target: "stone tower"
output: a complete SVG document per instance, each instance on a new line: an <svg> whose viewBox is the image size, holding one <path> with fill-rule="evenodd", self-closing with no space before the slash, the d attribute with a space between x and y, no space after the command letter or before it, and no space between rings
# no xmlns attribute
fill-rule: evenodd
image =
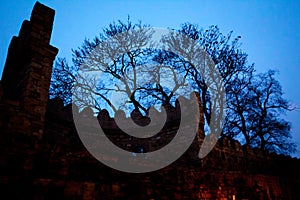
<svg viewBox="0 0 300 200"><path fill-rule="evenodd" d="M13 132L19 132L26 133L40 137L42 136L46 109L48 98L48 93L50 82L53 62L59 50L49 44L52 30L55 12L53 9L45 6L38 2L35 3L31 16L30 21L25 20L22 25L19 35L12 38L9 48L1 82L3 91L4 104L12 103L18 108L18 112L13 114L8 110L5 113L11 117L1 116L7 120L7 128ZM14 125L15 121L13 120L18 120L18 126ZM22 130L16 130L15 126Z"/></svg>

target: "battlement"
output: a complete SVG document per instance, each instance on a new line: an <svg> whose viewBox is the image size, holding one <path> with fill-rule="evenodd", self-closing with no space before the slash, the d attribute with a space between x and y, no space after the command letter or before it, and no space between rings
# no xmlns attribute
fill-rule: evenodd
<svg viewBox="0 0 300 200"><path fill-rule="evenodd" d="M73 116L82 119L79 121L85 125L89 125L91 118L97 119L99 123L99 127L103 130L108 138L116 145L125 150L134 152L139 147L143 147L145 152L149 152L157 150L170 142L177 133L180 122L180 105L177 100L176 107L168 106L166 108L168 118L162 130L152 137L145 139L141 139L130 136L121 129L119 127L114 118L110 116L108 111L105 109L101 110L95 118L93 115L93 109L87 108L79 112L74 104L72 112L72 104L64 106L63 100L56 98L50 100L47 109L47 121L50 122L54 119L55 123L59 128L55 130L48 130L46 135L54 137L60 137L54 135L61 134L56 130L62 130L66 123L72 124L72 134L70 131L65 137L73 137L77 135L73 121ZM203 159L199 159L198 153L205 137L204 128L204 118L202 114L200 119L199 128L195 139L192 146L185 155L185 159L193 162L198 167L210 171L221 171L225 169L229 171L242 171L246 172L253 171L267 174L278 173L281 166L277 164L278 160L289 160L296 163L298 162L296 158L292 159L290 156L280 155L263 151L259 149L254 149L247 145L242 145L239 141L230 139L226 137L221 137L209 155ZM138 111L133 110L129 117L126 117L125 114L120 111L119 115L124 124L128 124L132 120L142 126L148 125L151 120L147 114L144 116ZM158 110L156 114L160 114Z"/></svg>
<svg viewBox="0 0 300 200"><path fill-rule="evenodd" d="M185 152L181 158L171 165L158 171L143 175L130 175L113 171L105 172L110 177L116 177L111 185L109 182L106 186L113 189L102 193L107 198L120 196L127 197L131 195L117 188L123 188L125 183L129 183L134 185L133 192L141 195L140 198L145 198L142 194L146 192L147 188L154 189L150 194L159 194L158 199L163 196L174 199L181 199L185 197L192 199L201 199L205 197L208 199L232 199L234 194L237 197L249 198L256 187L260 196L265 191L265 195L274 197L292 199L296 194L289 196L283 191L286 186L289 188L294 184L298 184L297 179L286 181L287 177L296 177L298 173L297 169L300 167L299 159L293 158L287 156L267 153L258 149L254 149L246 145L241 145L239 141L235 140L230 140L225 137L220 138L218 142L210 153L202 159L199 159L198 153L204 138L203 127L199 131L190 148ZM62 167L64 170L60 172L60 176L66 176L85 177L85 180L93 180L94 176L98 177L102 180L111 180L103 177L103 174L95 170L92 166L105 171L107 167L102 167L97 165L97 161L88 154L79 139L72 119L74 115L82 119L83 125L88 124L92 118L96 118L107 136L114 144L127 151L138 152L142 147L144 152L148 152L157 150L167 144L174 136L177 132L180 121L177 114L181 108L177 103L175 107L169 107L168 111L169 115L173 117L172 120L168 120L165 126L160 133L146 140L142 140L128 136L120 130L114 118L110 116L107 110L102 110L97 117L93 117L93 111L90 109L86 109L79 113L75 106L72 114L72 104L64 106L62 100L56 98L49 101L46 117L47 125L44 139L49 146L52 143L59 144L60 148L55 154L60 156L65 151L70 152L65 154L64 159L65 161ZM147 115L143 116L138 112L134 111L131 115L134 121L139 120L142 125L147 124L149 119ZM161 187L165 188L164 190L175 192L172 196L161 193ZM91 171L83 176L82 171L87 168ZM71 184L66 188L79 187L75 183ZM135 190L139 184L143 185L144 189ZM105 159L118 160L118 157L108 157ZM79 167L82 159L85 159L84 166ZM97 184L94 184L95 179L90 184L97 189ZM72 169L68 167L71 161ZM130 120L128 119L123 114L125 120ZM145 180L140 182L135 180ZM279 178L284 176L285 179ZM285 182L283 187L282 181ZM184 184L186 187L182 188ZM202 197L199 196L201 192Z"/></svg>

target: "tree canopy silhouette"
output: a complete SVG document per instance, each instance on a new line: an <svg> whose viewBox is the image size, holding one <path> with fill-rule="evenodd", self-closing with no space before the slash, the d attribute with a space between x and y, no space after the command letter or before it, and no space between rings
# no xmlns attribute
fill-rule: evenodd
<svg viewBox="0 0 300 200"><path fill-rule="evenodd" d="M197 44L208 54L214 63L213 67L220 72L226 93L226 118L222 135L230 138L237 139L248 145L273 152L288 154L294 152L296 148L295 144L291 141L290 128L290 123L281 118L283 114L293 109L288 101L284 98L280 84L275 77L275 71L271 70L261 74L256 73L254 64L248 64L246 53L240 49L240 35L234 39L231 32L224 36L217 26L211 26L206 29L201 29L196 25L188 23L182 24L177 32L191 38L195 44L187 44L183 39L175 42L176 33L163 37L162 42L172 46L187 54L179 55L167 49L156 49L151 40L153 32L150 26L140 23L134 24L129 19L125 22L119 21L111 24L92 40L85 40L80 48L73 50L73 62L70 66L63 58L58 59L53 71L50 89L50 98L57 97L64 99L66 104L73 102L82 108L94 104L97 111L108 107L113 113L121 108L134 109L145 113L153 104L164 105L171 105L176 101L175 94L184 96L193 90L200 94L205 119L207 124L211 123L213 99L209 90L209 80L196 70L195 66L190 61L193 54L190 47ZM116 105L116 102L112 102L112 91L117 92L124 96L125 103ZM94 72L101 72L101 78L77 73L85 68ZM166 78L172 75L172 82L167 87L160 82ZM105 41L112 38L114 47L105 46ZM153 63L159 64L159 68L152 68ZM87 100L85 93L92 93ZM142 48L145 43L149 43L146 48ZM152 82L143 82L147 78ZM130 38L126 33L131 32ZM187 83L192 87L186 88ZM116 86L116 82L123 83ZM147 65L147 71L143 69ZM81 80L79 86L77 80ZM75 87L78 91L74 92Z"/></svg>

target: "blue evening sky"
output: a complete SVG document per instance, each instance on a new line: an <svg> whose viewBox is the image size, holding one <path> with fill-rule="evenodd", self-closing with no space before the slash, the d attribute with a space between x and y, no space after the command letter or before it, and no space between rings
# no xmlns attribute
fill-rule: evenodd
<svg viewBox="0 0 300 200"><path fill-rule="evenodd" d="M186 22L196 23L201 27L205 28L211 25L218 25L223 33L227 33L232 30L234 31L234 36L242 36L241 40L242 44L241 48L249 54L249 63L255 62L257 71L262 72L270 68L279 70L278 78L281 83L285 93L285 97L298 107L300 107L300 74L298 70L300 70L300 1L281 1L277 0L263 1L256 0L240 1L219 0L213 1L204 1L200 0L184 1L169 0L161 1L145 1L137 0L127 1L113 0L109 1L91 0L82 1L76 0L40 0L40 2L56 10L53 33L52 35L51 44L59 49L58 57L66 57L70 62L71 58L71 49L80 46L85 38L92 38L98 34L102 28L106 26L110 23L119 19L126 20L129 14L133 22L139 20L154 27L171 28L179 28L180 24ZM3 21L0 24L0 76L1 76L6 56L9 43L13 35L17 35L23 20L29 19L35 0L24 0L20 1L2 0L0 3L0 17ZM293 137L298 145L298 149L300 150L300 111L294 111L287 114L286 119L292 122L293 127L292 131ZM300 158L300 152L296 154Z"/></svg>

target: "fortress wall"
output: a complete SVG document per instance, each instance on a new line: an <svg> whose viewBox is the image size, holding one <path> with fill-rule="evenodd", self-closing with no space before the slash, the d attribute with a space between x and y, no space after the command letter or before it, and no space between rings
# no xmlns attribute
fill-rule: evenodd
<svg viewBox="0 0 300 200"><path fill-rule="evenodd" d="M8 52L7 59L0 86L0 194L13 199L109 199L204 199L208 200L255 199L300 199L299 159L293 159L287 156L265 153L247 146L243 146L237 141L224 138L220 139L212 151L203 159L198 159L198 153L204 138L204 118L200 111L199 130L191 146L180 159L163 169L149 173L133 174L118 171L110 168L97 161L84 147L77 133L73 120L73 114L82 119L82 125L89 124L90 118L87 114L88 110L78 113L75 108L72 114L72 105L64 105L62 100L58 99L48 100L48 94L52 65L58 50L49 44L53 25L54 14L53 10L37 2L33 9L30 21L24 21L19 36L12 39ZM178 105L168 111L169 118L163 130L157 135L147 141L126 136L118 127L113 118L109 118L107 111L102 111L98 116L98 125L104 129L107 136L121 147L130 151L136 151L135 146L142 146L148 152L164 146L166 141L170 141L177 132L180 121L178 113ZM141 116L137 113L131 114L138 123L147 123L147 118ZM117 162L118 157L114 156L106 158Z"/></svg>

